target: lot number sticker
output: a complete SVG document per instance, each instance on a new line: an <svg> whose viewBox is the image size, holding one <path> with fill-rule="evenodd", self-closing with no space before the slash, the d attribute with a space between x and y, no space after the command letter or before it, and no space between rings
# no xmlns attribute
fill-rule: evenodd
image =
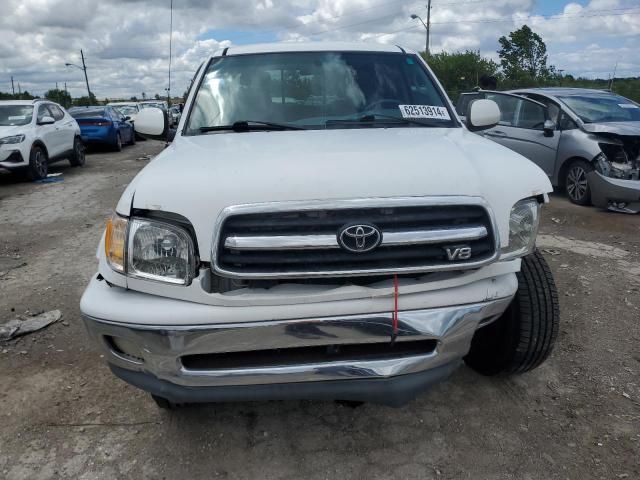
<svg viewBox="0 0 640 480"><path fill-rule="evenodd" d="M398 105L403 118L426 119L434 119L451 120L448 111L445 107L425 105Z"/></svg>

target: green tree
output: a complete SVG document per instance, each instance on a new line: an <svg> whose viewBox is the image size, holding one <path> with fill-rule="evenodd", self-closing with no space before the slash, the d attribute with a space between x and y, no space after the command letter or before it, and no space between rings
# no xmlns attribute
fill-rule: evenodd
<svg viewBox="0 0 640 480"><path fill-rule="evenodd" d="M483 75L494 76L498 75L499 66L495 61L481 56L479 51L468 50L464 52L456 52L452 53L444 52L433 54L425 58L437 77L443 85L446 90L449 97L455 101L460 93L469 91L479 84L479 80Z"/></svg>
<svg viewBox="0 0 640 480"><path fill-rule="evenodd" d="M73 100L73 106L86 106L95 105L96 103L95 97L92 94L92 97L84 96L74 99Z"/></svg>
<svg viewBox="0 0 640 480"><path fill-rule="evenodd" d="M138 100L136 96L132 96L131 98L130 96L130 100L134 102L137 102Z"/></svg>
<svg viewBox="0 0 640 480"><path fill-rule="evenodd" d="M526 24L519 29L512 32L507 37L503 36L498 39L501 47L497 52L500 58L500 62L504 76L513 84L525 84L529 86L542 83L554 77L555 73L554 67L547 66L547 52L545 43L539 35L531 30Z"/></svg>
<svg viewBox="0 0 640 480"><path fill-rule="evenodd" d="M160 95L157 93L156 93L154 98L157 100L160 100Z"/></svg>
<svg viewBox="0 0 640 480"><path fill-rule="evenodd" d="M54 88L47 91L44 95L44 97L61 105L66 108L72 105L72 100L71 96L67 91L59 89Z"/></svg>

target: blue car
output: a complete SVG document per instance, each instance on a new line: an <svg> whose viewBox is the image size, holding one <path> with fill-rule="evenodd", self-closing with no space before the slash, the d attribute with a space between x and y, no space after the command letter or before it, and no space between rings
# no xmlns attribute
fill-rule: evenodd
<svg viewBox="0 0 640 480"><path fill-rule="evenodd" d="M121 114L117 109L107 106L90 106L86 107L76 107L69 109L69 113L75 118L80 127L83 141L88 144L105 144L110 146L117 151L121 151L124 144L129 144L131 145L135 143L135 135L133 125L129 122L129 118Z"/></svg>

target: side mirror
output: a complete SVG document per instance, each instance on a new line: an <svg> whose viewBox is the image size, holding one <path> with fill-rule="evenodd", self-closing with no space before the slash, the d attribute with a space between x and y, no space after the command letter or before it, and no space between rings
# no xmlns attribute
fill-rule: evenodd
<svg viewBox="0 0 640 480"><path fill-rule="evenodd" d="M53 124L55 123L55 119L49 116L43 116L38 122L37 121L38 125L46 125Z"/></svg>
<svg viewBox="0 0 640 480"><path fill-rule="evenodd" d="M134 126L135 132L146 138L158 140L166 140L169 127L169 122L167 113L165 110L155 107L145 107L138 114Z"/></svg>
<svg viewBox="0 0 640 480"><path fill-rule="evenodd" d="M466 117L466 124L470 131L476 131L483 130L494 127L500 120L500 110L498 104L492 100L484 99L478 99L470 102L467 108Z"/></svg>
<svg viewBox="0 0 640 480"><path fill-rule="evenodd" d="M556 128L556 123L551 120L547 119L549 120L545 120L543 128L544 136L551 137L553 136Z"/></svg>
<svg viewBox="0 0 640 480"><path fill-rule="evenodd" d="M129 116L124 116L123 121L127 121L131 120L131 117Z"/></svg>

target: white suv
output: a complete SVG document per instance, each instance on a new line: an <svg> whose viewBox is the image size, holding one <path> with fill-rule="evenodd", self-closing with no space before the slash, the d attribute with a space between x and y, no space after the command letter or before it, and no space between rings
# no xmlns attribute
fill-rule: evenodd
<svg viewBox="0 0 640 480"><path fill-rule="evenodd" d="M79 126L73 117L57 104L49 101L36 99L37 100L22 100L0 101L0 168L12 171L26 171L28 178L32 180L38 180L46 177L48 172L48 164L67 158L73 166L82 166L85 162L85 155Z"/></svg>

